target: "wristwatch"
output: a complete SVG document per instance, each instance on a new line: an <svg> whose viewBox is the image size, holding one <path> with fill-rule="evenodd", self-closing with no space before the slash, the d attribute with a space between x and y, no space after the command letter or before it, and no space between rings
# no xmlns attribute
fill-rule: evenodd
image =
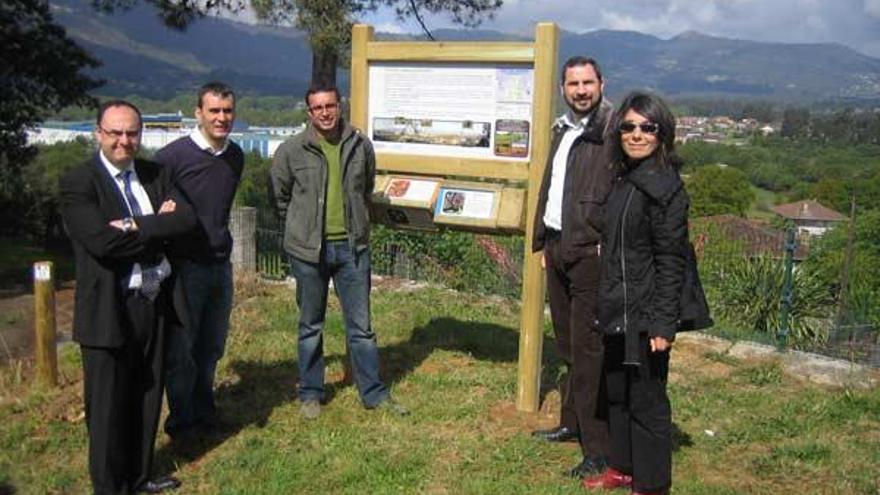
<svg viewBox="0 0 880 495"><path fill-rule="evenodd" d="M134 220L130 217L126 217L122 219L122 228L123 232L127 232L131 231L134 227Z"/></svg>

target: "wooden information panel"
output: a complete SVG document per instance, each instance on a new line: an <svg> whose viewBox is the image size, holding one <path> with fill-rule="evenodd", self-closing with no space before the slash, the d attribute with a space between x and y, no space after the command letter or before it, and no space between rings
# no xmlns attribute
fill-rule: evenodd
<svg viewBox="0 0 880 495"><path fill-rule="evenodd" d="M525 239L517 398L518 410L534 412L538 410L545 282L539 254L531 253L533 223L538 191L549 151L556 84L559 33L555 23L538 23L534 42L397 42L373 40L373 27L355 24L352 35L350 119L353 125L367 132L375 147L379 174L373 196L374 219L398 228L428 230L446 228L494 233L525 234Z"/></svg>

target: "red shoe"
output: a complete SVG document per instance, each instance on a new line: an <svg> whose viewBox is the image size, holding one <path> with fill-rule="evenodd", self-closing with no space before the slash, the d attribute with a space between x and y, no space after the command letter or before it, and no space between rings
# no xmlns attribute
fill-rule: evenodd
<svg viewBox="0 0 880 495"><path fill-rule="evenodd" d="M600 474L582 479L582 484L584 488L591 489L605 489L610 490L620 488L630 487L632 483L632 477L617 470L610 467Z"/></svg>

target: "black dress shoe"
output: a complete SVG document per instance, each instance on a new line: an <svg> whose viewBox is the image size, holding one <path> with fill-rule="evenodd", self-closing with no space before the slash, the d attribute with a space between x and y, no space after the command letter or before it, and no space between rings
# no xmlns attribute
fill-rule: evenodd
<svg viewBox="0 0 880 495"><path fill-rule="evenodd" d="M581 479L604 471L608 466L608 461L607 457L601 456L587 456L583 458L582 462L567 472L569 477Z"/></svg>
<svg viewBox="0 0 880 495"><path fill-rule="evenodd" d="M552 442L562 442L577 441L579 437L579 433L564 426L560 426L555 428L543 430L536 430L532 432L532 436Z"/></svg>
<svg viewBox="0 0 880 495"><path fill-rule="evenodd" d="M169 477L161 477L154 480L149 480L138 487L137 492L140 493L156 494L171 490L175 490L181 486L181 482L176 478L168 476Z"/></svg>

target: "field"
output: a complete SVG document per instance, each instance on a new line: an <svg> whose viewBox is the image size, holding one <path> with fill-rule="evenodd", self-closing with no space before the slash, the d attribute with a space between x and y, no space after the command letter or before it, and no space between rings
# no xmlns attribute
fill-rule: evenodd
<svg viewBox="0 0 880 495"><path fill-rule="evenodd" d="M384 376L396 397L413 411L402 418L363 409L352 386L344 382L342 322L333 297L325 343L328 361L329 401L313 423L300 419L296 397L296 312L289 287L239 280L230 341L220 370L218 396L226 424L220 433L181 450L172 449L163 434L158 440L155 471L175 474L185 483L180 493L505 494L583 494L579 484L561 474L580 460L575 444L553 445L530 438L530 430L555 424L559 397L552 389L560 370L548 332L544 342L544 394L540 413L517 413L514 403L518 341L518 304L505 299L473 296L430 287L416 287L388 280L378 284L373 296L374 326L379 336ZM879 494L880 486L880 394L875 390L823 388L788 375L777 360L741 360L708 347L702 339L684 338L674 348L670 380L675 425L674 494ZM0 494L89 493L78 350L71 345L62 349L63 386L50 391L31 382L29 364L19 361L0 369Z"/></svg>

